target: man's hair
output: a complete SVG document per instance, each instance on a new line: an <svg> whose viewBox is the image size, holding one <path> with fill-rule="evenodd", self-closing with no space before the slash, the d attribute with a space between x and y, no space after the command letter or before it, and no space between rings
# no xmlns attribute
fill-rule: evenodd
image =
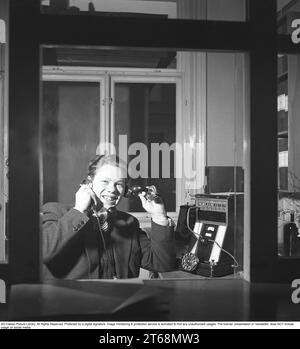
<svg viewBox="0 0 300 349"><path fill-rule="evenodd" d="M96 157L91 160L88 167L88 175L92 178L94 178L98 169L105 165L110 165L122 168L125 171L126 175L125 180L127 176L127 166L125 162L120 159L117 155L111 154L113 155L96 155Z"/></svg>

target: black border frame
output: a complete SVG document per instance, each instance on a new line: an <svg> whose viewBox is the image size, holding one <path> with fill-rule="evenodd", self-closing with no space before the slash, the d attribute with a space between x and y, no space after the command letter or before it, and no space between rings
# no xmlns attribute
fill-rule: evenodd
<svg viewBox="0 0 300 349"><path fill-rule="evenodd" d="M251 147L249 162L249 191L250 227L248 265L246 279L252 282L287 282L299 276L300 260L279 260L277 254L277 75L277 51L300 52L300 46L292 45L287 36L277 35L276 0L247 0L247 22L238 22L158 19L90 16L82 15L77 16L40 14L40 0L10 0L9 101L9 233L10 243L8 267L0 264L0 275L7 275L8 283L33 282L40 282L40 195L41 181L39 177L40 159L39 93L41 72L40 63L40 45L74 45L120 47L134 47L210 51L241 51L249 53L250 77L250 124L249 143Z"/></svg>

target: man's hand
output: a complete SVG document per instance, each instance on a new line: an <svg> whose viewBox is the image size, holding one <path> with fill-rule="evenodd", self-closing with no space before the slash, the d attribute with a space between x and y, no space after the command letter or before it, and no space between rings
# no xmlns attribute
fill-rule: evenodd
<svg viewBox="0 0 300 349"><path fill-rule="evenodd" d="M79 190L76 192L75 197L75 204L74 208L83 213L89 208L93 201L96 207L97 203L97 199L96 195L89 185L85 184L80 186Z"/></svg>
<svg viewBox="0 0 300 349"><path fill-rule="evenodd" d="M154 200L147 200L145 196L147 196L146 195L145 191L139 194L139 195L143 208L150 214L153 221L158 224L163 225L168 225L168 220L164 204L162 198L158 196L154 198L156 199Z"/></svg>

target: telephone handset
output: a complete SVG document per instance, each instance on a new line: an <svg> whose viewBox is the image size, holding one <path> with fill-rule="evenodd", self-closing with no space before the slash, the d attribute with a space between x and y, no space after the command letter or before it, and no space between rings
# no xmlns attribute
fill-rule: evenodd
<svg viewBox="0 0 300 349"><path fill-rule="evenodd" d="M109 213L112 212L108 209L104 208L103 204L100 200L95 193L95 196L97 203L96 205L92 197L91 200L91 204L89 210L92 216L96 218L99 230L103 245L104 250L107 250L106 245L105 238L104 240L103 232L108 232L111 228L111 226L108 220ZM89 185L91 190L93 190L92 187L92 181L90 177L88 177L81 181L80 185Z"/></svg>
<svg viewBox="0 0 300 349"><path fill-rule="evenodd" d="M100 200L97 200L97 206L93 200L92 201L91 206L91 210L94 212L100 212L98 211L103 210L103 205Z"/></svg>
<svg viewBox="0 0 300 349"><path fill-rule="evenodd" d="M149 186L131 186L133 187L126 186L126 188L124 196L127 198L138 197L139 194L143 192L147 193L145 195L146 200L151 201L153 201L157 203L162 203L163 201L158 192L156 187L153 185Z"/></svg>
<svg viewBox="0 0 300 349"><path fill-rule="evenodd" d="M93 213L98 212L102 209L103 209L103 205L99 198L95 195L97 201L97 205L91 197L91 203L90 208ZM92 191L92 185L91 187L92 182L91 178L87 177L81 181L80 185L89 185Z"/></svg>

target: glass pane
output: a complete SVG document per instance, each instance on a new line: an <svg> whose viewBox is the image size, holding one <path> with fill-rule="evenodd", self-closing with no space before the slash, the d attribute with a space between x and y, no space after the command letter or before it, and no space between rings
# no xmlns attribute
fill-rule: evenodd
<svg viewBox="0 0 300 349"><path fill-rule="evenodd" d="M95 157L97 145L99 142L100 109L99 105L100 87L99 83L89 82L74 82L52 81L45 81L43 84L43 113L42 117L43 127L42 141L43 149L43 198L44 202L58 202L74 206L75 194L78 189L81 182L87 175L87 167L91 159Z"/></svg>
<svg viewBox="0 0 300 349"><path fill-rule="evenodd" d="M172 19L176 18L183 19L201 19L231 21L245 21L246 15L246 0L169 0L81 0L41 0L41 12L49 14L68 14L73 15L86 14L95 15L99 14L103 15L116 16L139 17L164 18Z"/></svg>
<svg viewBox="0 0 300 349"><path fill-rule="evenodd" d="M245 120L248 115L247 68L245 55L241 53L199 52L176 52L181 65L180 75L175 71L154 71L130 68L117 69L83 69L81 65L66 69L44 69L44 79L52 79L43 83L43 138L44 202L53 201L74 205L74 196L80 182L86 175L87 164L93 156L100 141L97 153L103 153L102 143L112 142L118 155L125 155L131 172L129 186L140 186L155 185L165 201L168 214L175 222L177 266L172 272L158 273L163 278L240 277L243 271L244 229L244 177L248 170L245 166L243 149L245 129ZM147 232L151 227L151 221L137 199L124 199L117 206L119 211L130 212L139 219L141 227ZM184 269L186 252L196 255L199 260L196 270ZM103 82L105 89L101 89L98 82L83 82L84 78ZM100 110L101 114L101 140L99 131ZM68 82L59 81L66 78Z"/></svg>
<svg viewBox="0 0 300 349"><path fill-rule="evenodd" d="M170 148L176 141L176 84L164 83L115 83L115 100L114 104L115 112L114 118L115 122L115 142L117 149L120 145L119 136L124 134L128 147L128 154L130 153L130 147L137 150L137 155L141 155L141 162L136 166L135 161L133 166L134 174L130 175L132 176L131 185L140 186L144 186L155 185L165 201L167 211L176 211L176 182L174 170L174 152L167 152L170 156L170 160L166 159L163 152L156 153L152 146L163 144ZM122 209L131 212L144 212L139 200L124 200ZM135 158L136 155L129 155L128 160L129 169ZM146 150L144 153L139 153L139 149ZM153 172L157 170L157 179Z"/></svg>
<svg viewBox="0 0 300 349"><path fill-rule="evenodd" d="M298 19L300 18L300 1L298 0L277 0L277 13L278 33L281 34L290 34L296 29L292 27L292 24L293 20Z"/></svg>
<svg viewBox="0 0 300 349"><path fill-rule="evenodd" d="M148 16L162 18L176 18L176 0L163 0L159 1L155 0L151 1L147 0L92 0L94 1L86 0L41 0L42 12L53 14L65 14L76 15L81 13L94 15L99 13L102 15L118 15L135 17Z"/></svg>
<svg viewBox="0 0 300 349"><path fill-rule="evenodd" d="M7 262L8 258L8 234L6 216L7 218L8 192L8 117L7 119L8 111L8 43L7 41L8 37L7 33L8 13L8 1L1 1L0 4L0 263Z"/></svg>
<svg viewBox="0 0 300 349"><path fill-rule="evenodd" d="M278 219L278 252L279 256L289 258L300 258L300 173L299 159L300 155L299 131L300 131L299 103L300 99L300 55L279 55L278 58L278 186L279 190Z"/></svg>
<svg viewBox="0 0 300 349"><path fill-rule="evenodd" d="M176 51L145 50L123 49L88 48L64 47L62 46L52 47L44 47L43 51L44 65L47 66L69 66L92 67L108 67L112 68L116 67L125 68L133 68L172 69L176 69L177 59L177 55Z"/></svg>
<svg viewBox="0 0 300 349"><path fill-rule="evenodd" d="M246 1L244 0L206 0L207 12L207 19L210 20L236 21L245 21L246 15L246 6L245 8Z"/></svg>
<svg viewBox="0 0 300 349"><path fill-rule="evenodd" d="M183 90L181 96L184 105L181 116L180 134L187 147L183 152L183 157L194 163L193 169L196 168L197 176L192 178L187 176L191 171L190 167L178 181L179 185L175 194L180 195L180 188L184 189L184 195L180 199L176 230L178 266L179 272L163 273L163 277L182 277L189 269L192 277L241 277L243 272L244 228L244 178L246 170L243 151L245 120L248 114L245 106L248 96L246 76L247 67L244 54L230 53L213 53L181 52L180 57L184 71L182 79Z"/></svg>

